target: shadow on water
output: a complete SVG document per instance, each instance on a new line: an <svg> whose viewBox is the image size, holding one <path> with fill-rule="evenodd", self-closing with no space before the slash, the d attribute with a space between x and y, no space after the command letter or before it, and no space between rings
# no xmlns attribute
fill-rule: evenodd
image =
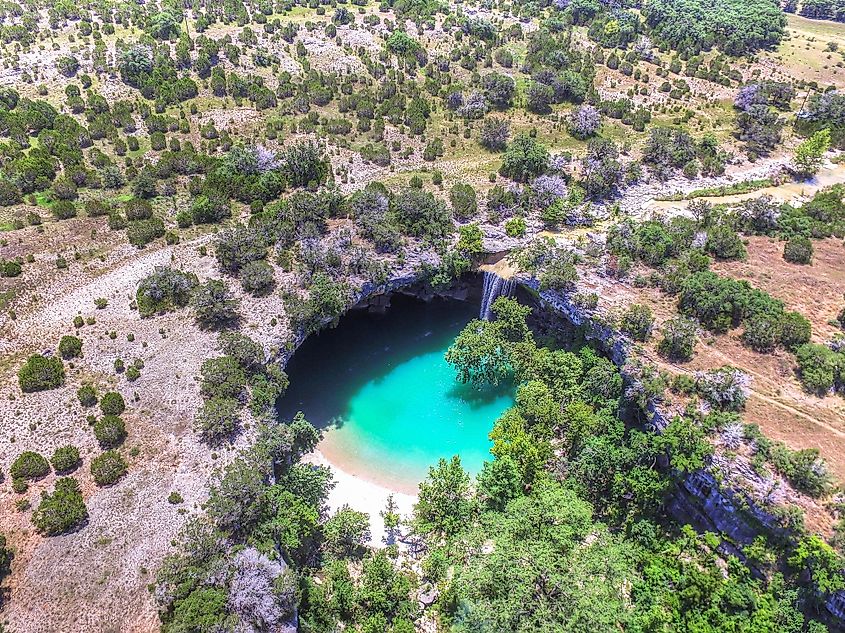
<svg viewBox="0 0 845 633"><path fill-rule="evenodd" d="M449 344L466 324L478 315L478 306L473 303L436 299L428 303L401 295L393 295L388 313L381 315L368 314L364 311L355 311L344 316L337 327L309 337L289 360L286 370L291 382L287 392L276 404L280 419L289 420L299 411L303 411L307 419L319 429L339 428L348 414L348 402L367 383L380 381L396 367L419 355L439 351ZM463 398L472 406L480 406L496 397L494 392L474 390L470 385L457 385L448 395Z"/></svg>
<svg viewBox="0 0 845 633"><path fill-rule="evenodd" d="M479 409L490 404L500 398L503 392L506 388L501 385L497 386L487 386L480 389L470 384L456 383L454 386L450 387L446 395L450 398L454 398L462 401L468 405L471 410Z"/></svg>

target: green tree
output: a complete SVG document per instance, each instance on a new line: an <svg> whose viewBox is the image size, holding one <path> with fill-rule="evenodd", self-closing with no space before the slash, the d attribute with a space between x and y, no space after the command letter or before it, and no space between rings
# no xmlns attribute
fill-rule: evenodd
<svg viewBox="0 0 845 633"><path fill-rule="evenodd" d="M121 414L126 410L125 402L122 396L119 392L106 392L100 400L100 408L103 414L116 416Z"/></svg>
<svg viewBox="0 0 845 633"><path fill-rule="evenodd" d="M802 176L807 177L815 175L821 167L825 153L831 148L831 133L829 129L825 128L814 132L811 137L801 143L796 149L794 159L794 167L798 174Z"/></svg>
<svg viewBox="0 0 845 633"><path fill-rule="evenodd" d="M114 448L121 444L127 435L124 421L118 416L109 414L101 417L94 425L94 433L96 438L102 447L107 449Z"/></svg>
<svg viewBox="0 0 845 633"><path fill-rule="evenodd" d="M57 480L53 493L43 492L39 505L33 513L32 521L39 533L49 536L70 532L79 526L89 516L82 495L81 489L76 479L65 477Z"/></svg>
<svg viewBox="0 0 845 633"><path fill-rule="evenodd" d="M364 550L367 543L370 539L370 522L368 514L354 510L345 504L323 525L324 549L329 555L339 558L349 558L359 556Z"/></svg>
<svg viewBox="0 0 845 633"><path fill-rule="evenodd" d="M46 357L39 354L34 354L28 358L26 362L20 369L18 373L19 384L22 392L34 392L53 389L64 384L65 378L64 367L60 359L52 356Z"/></svg>
<svg viewBox="0 0 845 633"><path fill-rule="evenodd" d="M237 320L238 316L239 301L233 297L223 281L212 279L200 285L194 290L190 300L197 320L203 325L209 327L220 327Z"/></svg>
<svg viewBox="0 0 845 633"><path fill-rule="evenodd" d="M80 356L82 352L82 341L77 337L70 335L66 335L61 338L58 349L60 355L65 359L71 359Z"/></svg>
<svg viewBox="0 0 845 633"><path fill-rule="evenodd" d="M470 322L456 338L445 354L446 361L458 371L458 380L465 383L471 383L478 386L486 384L497 385L510 376L511 369L508 355L498 336L499 329L494 322L475 319Z"/></svg>
<svg viewBox="0 0 845 633"><path fill-rule="evenodd" d="M448 461L441 458L436 467L430 467L426 480L420 483L418 501L415 507L416 528L423 534L432 534L440 538L448 538L460 532L473 517L476 510L470 487L470 475L462 468L460 456L454 456Z"/></svg>
<svg viewBox="0 0 845 633"><path fill-rule="evenodd" d="M92 460L90 466L91 473L98 486L107 486L116 483L127 471L128 465L121 455L116 450L108 450Z"/></svg>
<svg viewBox="0 0 845 633"><path fill-rule="evenodd" d="M516 137L508 147L504 155L502 165L499 171L504 176L519 182L527 182L545 172L548 167L549 153L543 145L528 135L523 134Z"/></svg>

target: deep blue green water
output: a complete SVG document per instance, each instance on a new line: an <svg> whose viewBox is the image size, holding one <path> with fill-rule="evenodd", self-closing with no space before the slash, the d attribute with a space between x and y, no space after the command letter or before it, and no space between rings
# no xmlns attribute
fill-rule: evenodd
<svg viewBox="0 0 845 633"><path fill-rule="evenodd" d="M287 365L291 386L277 405L281 419L288 419L301 409L314 425L326 431L320 449L331 463L345 471L402 491L413 491L437 459L458 454L467 469L476 473L489 454L488 434L498 416L512 404L512 390L506 387L481 391L456 381L454 370L444 361L444 353L464 325L477 316L479 307L473 303L439 300L427 303L396 295L386 315L375 315L355 311L344 317L336 329L327 330L306 340Z"/></svg>

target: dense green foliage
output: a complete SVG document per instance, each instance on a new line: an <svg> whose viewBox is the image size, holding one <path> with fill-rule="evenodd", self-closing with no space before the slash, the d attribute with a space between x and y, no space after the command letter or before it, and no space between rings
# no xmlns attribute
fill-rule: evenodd
<svg viewBox="0 0 845 633"><path fill-rule="evenodd" d="M90 468L91 474L95 482L100 486L107 486L115 483L122 478L128 469L128 465L124 458L115 450L108 450L91 460Z"/></svg>
<svg viewBox="0 0 845 633"><path fill-rule="evenodd" d="M79 451L77 447L71 445L68 445L57 448L54 452L50 460L53 468L58 474L65 474L74 471L81 463L81 459Z"/></svg>
<svg viewBox="0 0 845 633"><path fill-rule="evenodd" d="M18 373L19 384L22 391L27 392L34 392L52 389L56 388L64 384L65 376L64 366L61 359L52 356L46 357L39 354L35 354L29 357Z"/></svg>
<svg viewBox="0 0 845 633"><path fill-rule="evenodd" d="M701 0L648 0L644 3L643 12L645 20L657 37L677 50L695 54L716 46L728 54L741 55L753 53L762 48L770 48L777 44L783 36L786 19L777 5L768 0L719 0L708 2Z"/></svg>
<svg viewBox="0 0 845 633"><path fill-rule="evenodd" d="M53 493L43 492L40 503L32 515L32 521L38 531L43 534L49 536L57 535L75 530L87 519L88 515L87 509L83 500L80 487L76 479L67 477L57 479Z"/></svg>

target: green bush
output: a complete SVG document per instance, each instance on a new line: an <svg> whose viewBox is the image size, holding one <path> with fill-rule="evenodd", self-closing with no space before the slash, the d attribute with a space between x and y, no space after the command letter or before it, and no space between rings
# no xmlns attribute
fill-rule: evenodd
<svg viewBox="0 0 845 633"><path fill-rule="evenodd" d="M500 172L504 176L519 182L527 182L544 173L548 167L549 159L549 154L544 146L528 135L524 134L516 137L505 152Z"/></svg>
<svg viewBox="0 0 845 633"><path fill-rule="evenodd" d="M793 350L799 346L809 342L811 337L812 329L810 321L798 312L790 311L784 313L780 318L780 334L779 341L781 345L787 349Z"/></svg>
<svg viewBox="0 0 845 633"><path fill-rule="evenodd" d="M155 216L149 219L132 221L127 224L126 231L127 238L131 244L139 248L143 247L154 240L164 236L166 229L163 221L159 217Z"/></svg>
<svg viewBox="0 0 845 633"><path fill-rule="evenodd" d="M46 357L39 354L35 354L29 357L18 373L20 387L23 392L34 392L52 389L56 388L64 384L65 376L64 367L60 358L52 357Z"/></svg>
<svg viewBox="0 0 845 633"><path fill-rule="evenodd" d="M53 494L42 493L42 498L38 508L33 512L32 521L39 533L50 536L69 532L81 525L88 515L79 484L74 478L64 477L57 480Z"/></svg>
<svg viewBox="0 0 845 633"><path fill-rule="evenodd" d="M66 200L59 200L54 203L51 208L51 212L57 220L63 220L75 218L77 214L77 209L73 202Z"/></svg>
<svg viewBox="0 0 845 633"><path fill-rule="evenodd" d="M12 551L7 546L7 542L4 535L0 534L0 583L11 571L11 563L14 556Z"/></svg>
<svg viewBox="0 0 845 633"><path fill-rule="evenodd" d="M203 402L203 407L196 413L194 428L204 441L210 444L215 445L220 443L235 432L240 424L239 411L239 404L235 399L219 397L213 397Z"/></svg>
<svg viewBox="0 0 845 633"><path fill-rule="evenodd" d="M12 463L10 469L10 475L13 479L28 480L35 480L46 476L50 471L50 466L46 458L34 451L25 451L18 456Z"/></svg>
<svg viewBox="0 0 845 633"><path fill-rule="evenodd" d="M719 259L726 260L744 260L747 256L747 252L741 237L734 229L727 225L721 224L709 229L705 246L705 250Z"/></svg>
<svg viewBox="0 0 845 633"><path fill-rule="evenodd" d="M752 316L744 322L745 328L742 337L743 343L754 350L761 353L767 353L771 352L776 348L781 336L781 327L779 318L775 315L769 314L761 314Z"/></svg>
<svg viewBox="0 0 845 633"><path fill-rule="evenodd" d="M811 263L814 251L812 241L804 236L798 235L790 238L786 243L784 249L783 256L786 261L790 263L807 265Z"/></svg>
<svg viewBox="0 0 845 633"><path fill-rule="evenodd" d="M22 272L22 266L18 261L0 259L0 277L11 278L20 276Z"/></svg>
<svg viewBox="0 0 845 633"><path fill-rule="evenodd" d="M697 327L694 321L682 316L679 316L666 321L661 329L662 339L658 346L658 350L660 354L670 359L684 361L690 360L693 356L698 339L697 334Z"/></svg>
<svg viewBox="0 0 845 633"><path fill-rule="evenodd" d="M727 332L731 327L736 327L744 320L762 314L782 315L783 311L783 303L764 292L754 288L747 281L739 281L718 275L710 271L702 271L688 276L682 283L679 301L679 310L683 313L695 317L709 330L719 333Z"/></svg>
<svg viewBox="0 0 845 633"><path fill-rule="evenodd" d="M201 369L202 380L201 389L203 396L208 397L236 398L243 390L246 383L246 376L237 359L230 356L225 356L217 358L209 359L203 362Z"/></svg>
<svg viewBox="0 0 845 633"><path fill-rule="evenodd" d="M191 304L194 310L196 318L201 324L210 327L218 327L238 319L238 313L239 301L233 297L223 281L213 279L196 287L191 298Z"/></svg>
<svg viewBox="0 0 845 633"><path fill-rule="evenodd" d="M127 435L124 421L118 415L105 415L95 422L93 429L95 436L102 447L107 449L114 448L121 444Z"/></svg>
<svg viewBox="0 0 845 633"><path fill-rule="evenodd" d="M508 220L505 224L505 231L507 236L512 237L520 237L524 235L527 228L525 220L519 216Z"/></svg>
<svg viewBox="0 0 845 633"><path fill-rule="evenodd" d="M253 371L260 368L264 363L265 359L265 355L263 347L248 336L239 332L235 331L221 333L218 339L218 346L225 355L235 358L240 366L247 371Z"/></svg>
<svg viewBox="0 0 845 633"><path fill-rule="evenodd" d="M839 354L833 351L826 346L817 344L807 343L799 347L796 352L800 378L805 388L809 391L823 396L832 389L837 383L841 383L845 366L845 354Z"/></svg>
<svg viewBox="0 0 845 633"><path fill-rule="evenodd" d="M625 312L622 317L621 326L621 330L630 336L634 341L645 341L649 338L654 320L651 309L647 306L639 304L632 304Z"/></svg>
<svg viewBox="0 0 845 633"><path fill-rule="evenodd" d="M475 189L470 185L463 183L456 183L452 188L450 192L450 200L455 217L463 221L471 218L477 213L477 201Z"/></svg>
<svg viewBox="0 0 845 633"><path fill-rule="evenodd" d="M100 401L100 408L104 415L121 415L125 410L125 403L121 394L117 392L107 392L102 397Z"/></svg>
<svg viewBox="0 0 845 633"><path fill-rule="evenodd" d="M242 287L247 292L255 296L264 296L268 294L275 283L275 274L272 266L263 260L249 262L241 268L239 275Z"/></svg>
<svg viewBox="0 0 845 633"><path fill-rule="evenodd" d="M80 356L82 351L82 340L72 335L66 335L61 338L58 349L58 350L63 359L71 359Z"/></svg>
<svg viewBox="0 0 845 633"><path fill-rule="evenodd" d="M157 267L154 272L140 282L136 294L136 303L140 316L148 317L158 313L175 310L188 304L193 290L197 286L198 282L196 275L167 267Z"/></svg>
<svg viewBox="0 0 845 633"><path fill-rule="evenodd" d="M126 462L120 454L114 450L108 450L92 460L90 467L91 473L97 485L102 486L110 485L115 483L126 473L128 466Z"/></svg>
<svg viewBox="0 0 845 633"><path fill-rule="evenodd" d="M98 401L95 388L91 385L84 385L77 390L77 396L80 403L83 407L90 407L96 404Z"/></svg>
<svg viewBox="0 0 845 633"><path fill-rule="evenodd" d="M54 470L58 474L63 474L74 471L81 463L80 451L74 446L70 445L66 445L55 450L50 460Z"/></svg>

